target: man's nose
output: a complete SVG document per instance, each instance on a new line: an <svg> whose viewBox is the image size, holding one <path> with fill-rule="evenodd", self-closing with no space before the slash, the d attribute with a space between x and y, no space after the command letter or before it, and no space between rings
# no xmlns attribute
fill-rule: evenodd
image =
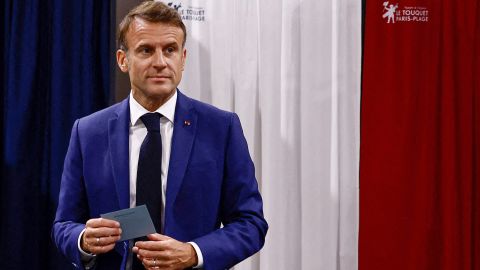
<svg viewBox="0 0 480 270"><path fill-rule="evenodd" d="M154 55L153 63L154 67L162 68L166 67L166 61L165 57L161 51Z"/></svg>

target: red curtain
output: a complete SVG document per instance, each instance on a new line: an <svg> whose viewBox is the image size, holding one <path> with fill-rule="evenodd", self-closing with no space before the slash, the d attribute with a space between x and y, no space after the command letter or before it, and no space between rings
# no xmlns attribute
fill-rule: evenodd
<svg viewBox="0 0 480 270"><path fill-rule="evenodd" d="M361 123L359 270L432 269L480 269L480 66L480 5L478 0L452 0L422 1L418 0L376 1L366 1Z"/></svg>

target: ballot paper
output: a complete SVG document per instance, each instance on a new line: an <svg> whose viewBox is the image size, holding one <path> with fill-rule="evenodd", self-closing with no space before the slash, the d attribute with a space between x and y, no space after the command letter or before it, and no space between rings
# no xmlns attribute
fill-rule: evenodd
<svg viewBox="0 0 480 270"><path fill-rule="evenodd" d="M156 232L153 223L146 206L145 205L141 205L134 208L130 208L108 213L102 214L101 217L107 219L114 220L119 222L122 230L121 239L118 241L123 241L145 236Z"/></svg>

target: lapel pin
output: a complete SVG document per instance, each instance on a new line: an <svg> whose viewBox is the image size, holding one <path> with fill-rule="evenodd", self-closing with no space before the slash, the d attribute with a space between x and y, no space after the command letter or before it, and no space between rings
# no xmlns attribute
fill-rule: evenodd
<svg viewBox="0 0 480 270"><path fill-rule="evenodd" d="M184 123L185 126L190 126L191 124L192 123L188 120L185 120Z"/></svg>

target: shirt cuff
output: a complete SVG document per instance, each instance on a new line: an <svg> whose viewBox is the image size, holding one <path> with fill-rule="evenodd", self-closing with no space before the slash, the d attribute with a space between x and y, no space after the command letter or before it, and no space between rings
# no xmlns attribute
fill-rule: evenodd
<svg viewBox="0 0 480 270"><path fill-rule="evenodd" d="M203 256L201 251L199 247L196 243L192 242L187 242L192 245L196 252L198 261L197 265L193 267L195 269L202 268L204 263L203 260Z"/></svg>
<svg viewBox="0 0 480 270"><path fill-rule="evenodd" d="M94 254L88 253L81 249L81 240L83 235L85 231L85 229L83 229L80 234L77 243L78 249L80 253L81 257L81 260L85 268L86 269L90 269L95 265L95 261L96 255Z"/></svg>

